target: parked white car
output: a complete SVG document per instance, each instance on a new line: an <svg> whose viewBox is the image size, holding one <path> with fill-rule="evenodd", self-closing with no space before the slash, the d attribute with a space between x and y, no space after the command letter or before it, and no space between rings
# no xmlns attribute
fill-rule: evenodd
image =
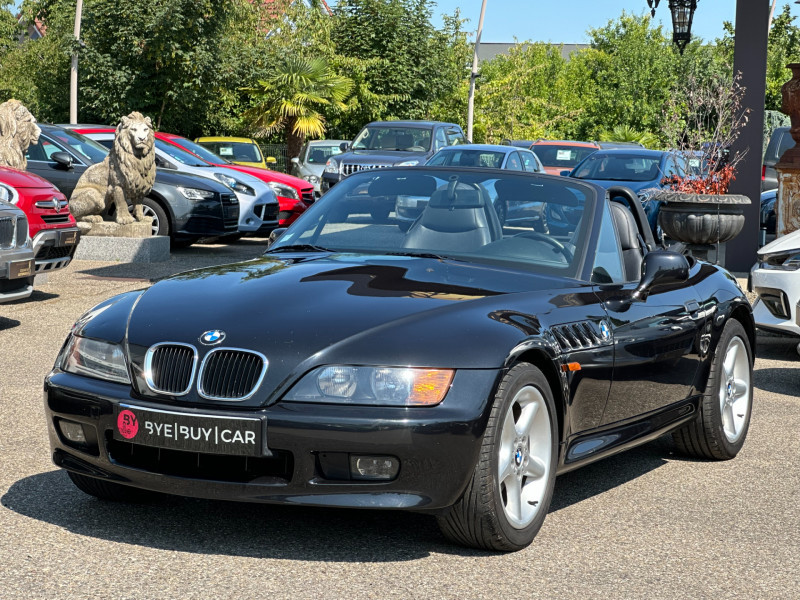
<svg viewBox="0 0 800 600"><path fill-rule="evenodd" d="M278 201L276 195L268 185L256 177L209 163L193 154L165 141L156 138L155 143L156 165L161 168L166 168L214 179L226 185L236 193L240 208L239 225L239 233L268 233L277 227ZM84 135L108 147L113 143L114 133L85 132Z"/></svg>
<svg viewBox="0 0 800 600"><path fill-rule="evenodd" d="M751 270L750 279L750 287L758 296L753 308L754 317L757 327L769 331L796 336L800 342L800 312L797 307L800 300L800 230L780 237L758 250L758 260Z"/></svg>
<svg viewBox="0 0 800 600"><path fill-rule="evenodd" d="M316 197L321 196L321 177L328 159L342 153L342 144L350 144L349 140L314 140L306 143L302 148L298 157L293 157L291 161L292 165L290 174L303 179L313 184Z"/></svg>

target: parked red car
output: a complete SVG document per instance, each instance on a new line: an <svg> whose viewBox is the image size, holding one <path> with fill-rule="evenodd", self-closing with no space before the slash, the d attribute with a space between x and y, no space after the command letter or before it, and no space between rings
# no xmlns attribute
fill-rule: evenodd
<svg viewBox="0 0 800 600"><path fill-rule="evenodd" d="M35 270L37 274L64 269L74 257L79 240L80 232L69 210L67 197L48 181L35 174L11 168L0 167L0 185L10 197L9 201L14 204L26 214L29 225L29 231L35 256Z"/></svg>
<svg viewBox="0 0 800 600"><path fill-rule="evenodd" d="M239 165L229 162L196 143L184 137L174 134L156 132L155 137L185 150L214 165L222 166L254 176L265 182L273 191L277 197L280 207L278 217L279 227L285 227L294 222L297 218L315 200L313 185L303 179L266 169ZM73 127L74 131L85 135L114 132L114 128L106 126L83 126Z"/></svg>

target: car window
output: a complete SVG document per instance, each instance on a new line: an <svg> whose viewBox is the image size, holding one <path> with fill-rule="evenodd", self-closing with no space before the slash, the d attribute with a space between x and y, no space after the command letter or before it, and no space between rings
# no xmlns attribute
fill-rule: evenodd
<svg viewBox="0 0 800 600"><path fill-rule="evenodd" d="M539 168L534 154L530 152L519 152L525 171L534 172L539 172Z"/></svg>
<svg viewBox="0 0 800 600"><path fill-rule="evenodd" d="M432 133L431 129L415 127L387 126L368 126L361 131L353 142L352 149L357 150L361 149L395 151L427 151L431 146L431 139Z"/></svg>
<svg viewBox="0 0 800 600"><path fill-rule="evenodd" d="M262 155L257 145L253 143L245 142L202 141L198 143L217 155L229 161L254 162L262 162Z"/></svg>
<svg viewBox="0 0 800 600"><path fill-rule="evenodd" d="M309 147L305 162L309 164L316 164L323 165L329 160L327 159L342 153L339 144L330 144L328 145L313 145Z"/></svg>
<svg viewBox="0 0 800 600"><path fill-rule="evenodd" d="M535 144L530 147L536 154L544 166L571 169L588 156L597 150L596 148L580 146L572 146L552 144Z"/></svg>
<svg viewBox="0 0 800 600"><path fill-rule="evenodd" d="M453 128L447 129L447 134L448 144L452 146L453 145L466 144L466 138L461 130Z"/></svg>
<svg viewBox="0 0 800 600"><path fill-rule="evenodd" d="M196 167L207 167L211 166L209 163L201 159L195 155L162 140L155 139L155 147L177 162L184 165Z"/></svg>
<svg viewBox="0 0 800 600"><path fill-rule="evenodd" d="M597 248L591 276L593 282L602 284L623 282L625 278L623 272L623 265L620 247L609 204L605 201L603 209Z"/></svg>
<svg viewBox="0 0 800 600"><path fill-rule="evenodd" d="M580 179L644 182L659 179L662 174L659 166L661 156L648 156L629 154L604 154L599 151L586 158L575 170L574 176Z"/></svg>
<svg viewBox="0 0 800 600"><path fill-rule="evenodd" d="M213 164L229 164L228 160L224 159L201 145L186 138L176 138L175 144L182 147L206 161Z"/></svg>
<svg viewBox="0 0 800 600"><path fill-rule="evenodd" d="M62 150L50 141L40 137L38 145L30 145L25 155L27 160L42 161L50 161L52 154Z"/></svg>
<svg viewBox="0 0 800 600"><path fill-rule="evenodd" d="M448 140L444 129L440 127L436 129L434 144L434 151L437 151L442 148L448 145Z"/></svg>
<svg viewBox="0 0 800 600"><path fill-rule="evenodd" d="M780 159L785 152L796 145L789 131L784 131L781 135L779 147L778 148L777 159Z"/></svg>
<svg viewBox="0 0 800 600"><path fill-rule="evenodd" d="M504 152L484 150L478 150L465 146L464 148L450 149L446 149L439 152L430 159L427 163L429 165L441 165L471 167L496 168L501 168L505 156Z"/></svg>
<svg viewBox="0 0 800 600"><path fill-rule="evenodd" d="M518 153L513 151L508 157L505 168L509 170L518 171L523 171L522 162Z"/></svg>

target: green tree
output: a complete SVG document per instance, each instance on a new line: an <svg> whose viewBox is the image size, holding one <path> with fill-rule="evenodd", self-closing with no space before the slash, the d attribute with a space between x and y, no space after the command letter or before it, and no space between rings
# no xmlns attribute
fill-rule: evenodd
<svg viewBox="0 0 800 600"><path fill-rule="evenodd" d="M17 22L11 10L13 9L13 2L10 0L0 0L0 58L4 56L8 51L16 45L18 32Z"/></svg>
<svg viewBox="0 0 800 600"><path fill-rule="evenodd" d="M321 137L325 134L325 118L320 109L327 106L334 106L341 110L347 109L345 103L353 87L352 81L335 73L324 59L306 59L296 56L289 56L284 59L267 79L258 80L258 86L247 90L254 99L254 106L248 110L246 115L255 127L270 133L280 128L284 130L287 142L288 156L297 156L306 136Z"/></svg>

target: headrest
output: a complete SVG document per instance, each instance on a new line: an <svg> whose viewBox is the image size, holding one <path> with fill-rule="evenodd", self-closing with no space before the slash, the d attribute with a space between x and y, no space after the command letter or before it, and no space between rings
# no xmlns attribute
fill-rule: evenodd
<svg viewBox="0 0 800 600"><path fill-rule="evenodd" d="M510 199L539 201L557 204L564 206L579 206L578 198L565 186L557 183L539 180L530 180L521 178L499 179L494 186L498 196L506 200Z"/></svg>
<svg viewBox="0 0 800 600"><path fill-rule="evenodd" d="M418 196L427 197L434 193L436 189L436 179L430 176L419 174L387 174L389 173L376 176L369 186L369 195L374 197L383 196Z"/></svg>
<svg viewBox="0 0 800 600"><path fill-rule="evenodd" d="M628 208L621 203L616 201L610 201L611 209L613 218L616 224L617 231L619 235L622 250L626 250L634 248L639 248L638 235L638 231L633 217Z"/></svg>
<svg viewBox="0 0 800 600"><path fill-rule="evenodd" d="M453 186L451 181L451 184L437 189L431 196L428 206L432 208L482 208L486 206L483 194L480 189L476 185L463 183L457 183Z"/></svg>

